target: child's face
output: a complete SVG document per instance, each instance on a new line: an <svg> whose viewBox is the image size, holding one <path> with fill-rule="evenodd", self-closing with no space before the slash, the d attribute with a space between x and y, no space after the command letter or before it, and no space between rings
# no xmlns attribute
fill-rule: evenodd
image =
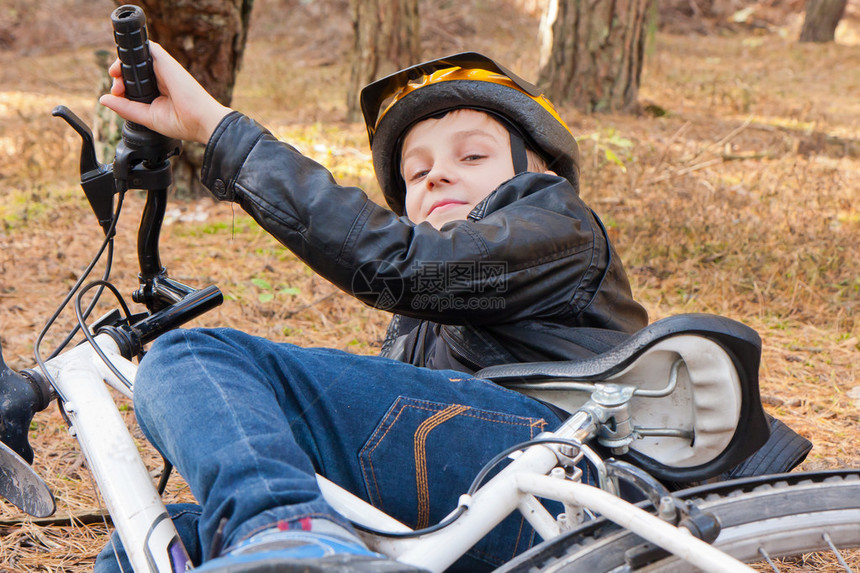
<svg viewBox="0 0 860 573"><path fill-rule="evenodd" d="M406 186L406 215L416 224L426 221L437 229L447 222L466 219L470 211L501 184L514 176L509 133L500 123L485 113L468 109L451 111L440 119L427 119L416 124L405 137L402 149L401 170Z"/></svg>

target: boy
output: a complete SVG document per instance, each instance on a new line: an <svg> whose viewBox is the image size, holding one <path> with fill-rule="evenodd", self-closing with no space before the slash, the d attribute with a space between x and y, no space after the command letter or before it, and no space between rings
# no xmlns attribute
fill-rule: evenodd
<svg viewBox="0 0 860 573"><path fill-rule="evenodd" d="M117 64L111 68L115 86L101 102L128 119L172 137L207 143L202 180L218 199L236 201L265 228L322 276L364 301L395 313L380 357L357 356L329 349L302 349L223 329L171 331L156 342L141 364L135 386L135 410L145 434L186 479L201 507L175 520L201 571L325 570L415 571L367 550L348 523L323 501L313 473L319 473L418 530L436 523L450 511L481 467L498 451L557 426L566 416L550 406L470 375L491 364L584 357L607 349L648 322L645 312L632 298L626 276L600 222L578 197L578 158L575 140L553 108L534 87L483 56L467 53L411 67L368 86L361 95L376 173L391 212L372 203L360 189L338 187L326 170L276 139L251 120L215 102L158 44L150 47L162 96L149 105L125 101ZM471 571L497 567L534 543L534 533L513 515L456 564ZM96 566L116 564L108 549Z"/></svg>

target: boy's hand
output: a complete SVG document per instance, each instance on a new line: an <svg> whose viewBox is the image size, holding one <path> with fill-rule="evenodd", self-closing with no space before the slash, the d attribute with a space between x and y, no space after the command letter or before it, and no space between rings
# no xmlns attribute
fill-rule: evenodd
<svg viewBox="0 0 860 573"><path fill-rule="evenodd" d="M218 102L174 59L157 43L150 41L150 47L157 84L161 95L150 104L134 102L123 97L125 92L119 60L114 61L109 70L113 80L110 94L103 95L98 101L125 119L149 128L168 137L206 144L219 123L232 110Z"/></svg>

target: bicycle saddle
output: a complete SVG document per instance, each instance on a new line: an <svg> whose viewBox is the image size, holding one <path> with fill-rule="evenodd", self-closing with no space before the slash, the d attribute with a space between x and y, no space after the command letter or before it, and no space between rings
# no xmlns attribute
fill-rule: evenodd
<svg viewBox="0 0 860 573"><path fill-rule="evenodd" d="M660 320L638 331L610 350L583 360L497 365L480 370L474 375L521 392L573 413L589 399L591 385L609 383L634 386L654 394L663 389L672 390L664 396L653 397L635 396L630 400L630 411L636 437L626 454L618 456L645 469L661 480L680 482L701 481L718 475L737 465L765 444L771 432L759 397L758 374L762 342L754 330L734 320L709 314L683 314ZM668 388L674 367L677 374L675 387Z"/></svg>

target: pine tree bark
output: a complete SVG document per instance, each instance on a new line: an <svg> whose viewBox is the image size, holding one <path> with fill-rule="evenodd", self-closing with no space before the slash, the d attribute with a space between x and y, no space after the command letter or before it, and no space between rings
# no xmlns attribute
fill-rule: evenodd
<svg viewBox="0 0 860 573"><path fill-rule="evenodd" d="M233 91L245 48L253 0L132 0L114 0L117 5L131 3L139 5L147 15L147 25L150 38L160 44L175 58L222 104L229 105L232 99ZM174 161L174 186L177 194L191 196L205 193L199 179L199 174L205 146L185 143L179 159Z"/></svg>
<svg viewBox="0 0 860 573"><path fill-rule="evenodd" d="M351 12L354 36L354 43L351 55L351 70L347 96L347 121L361 121L361 114L359 96L363 86L384 75L420 61L421 52L420 43L420 23L418 5L418 0L351 0Z"/></svg>
<svg viewBox="0 0 860 573"><path fill-rule="evenodd" d="M834 41L836 27L846 11L847 0L807 0L806 6L805 17L800 37L800 42L809 42L824 43Z"/></svg>
<svg viewBox="0 0 860 573"><path fill-rule="evenodd" d="M541 47L539 83L553 102L570 104L584 112L634 112L637 108L637 100L645 49L646 25L654 0L549 0L544 11L539 34Z"/></svg>

